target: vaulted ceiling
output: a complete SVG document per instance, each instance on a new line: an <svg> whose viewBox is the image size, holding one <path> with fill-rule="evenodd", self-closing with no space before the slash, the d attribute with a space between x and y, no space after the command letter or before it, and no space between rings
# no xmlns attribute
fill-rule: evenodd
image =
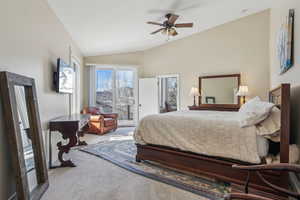
<svg viewBox="0 0 300 200"><path fill-rule="evenodd" d="M148 49L166 43L167 36L161 34L151 35L149 33L159 28L145 23L148 21L158 21L162 22L164 20L163 16L169 12L178 14L181 17L176 21L179 23L190 22L194 22L194 27L191 29L178 29L179 35L173 38L168 42L182 38L208 29L254 13L259 12L271 7L272 0L48 0L49 4L79 47L84 55L99 55L119 53L138 51Z"/></svg>

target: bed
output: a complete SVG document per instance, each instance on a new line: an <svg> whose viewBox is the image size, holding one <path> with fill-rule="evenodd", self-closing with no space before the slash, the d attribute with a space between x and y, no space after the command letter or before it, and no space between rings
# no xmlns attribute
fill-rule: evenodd
<svg viewBox="0 0 300 200"><path fill-rule="evenodd" d="M205 111L178 111L168 113L148 116L141 120L134 134L136 143L144 145L149 144L170 147L178 150L206 155L231 159L257 164L261 163L261 159L267 155L268 145L267 139L255 133L259 130L254 126L241 128L239 124L239 112Z"/></svg>
<svg viewBox="0 0 300 200"><path fill-rule="evenodd" d="M143 160L153 161L176 169L194 173L195 174L204 175L224 181L230 182L237 185L241 185L247 179L247 173L230 167L234 164L242 164L250 165L262 163L263 151L260 149L266 149L266 142L259 140L253 132L253 127L249 127L243 132L237 128L235 122L236 114L229 112L197 111L195 111L191 112L179 112L171 114L166 114L159 116L163 119L157 119L157 117L150 118L147 123L142 126L145 130L149 129L156 130L158 134L145 134L139 133L139 127L135 135L137 150L136 160L139 162ZM290 113L290 84L282 84L281 86L269 92L269 100L277 106L281 111L280 146L280 162L285 163L289 162ZM264 173L265 178L275 184L282 186L287 187L288 183L287 174L271 171ZM255 176L252 176L251 187L256 191L272 194L273 190L268 187ZM216 147L208 147L205 143L207 134L213 135L211 140L216 142ZM195 131L200 128L206 134L202 134L200 138L196 137ZM217 137L222 132L222 128L229 129L223 132L228 135L225 137ZM188 135L189 140L179 138L184 138L180 132L184 132L184 136ZM179 117L181 122L174 125L174 121L178 122ZM281 199L281 197L274 196L273 199ZM168 130L164 135L163 129ZM209 127L214 127L214 130L210 130ZM195 118L203 118L200 121ZM224 147L220 151L220 146ZM168 120L173 122L166 123ZM165 127L161 130L159 127ZM210 142L210 145L214 143Z"/></svg>

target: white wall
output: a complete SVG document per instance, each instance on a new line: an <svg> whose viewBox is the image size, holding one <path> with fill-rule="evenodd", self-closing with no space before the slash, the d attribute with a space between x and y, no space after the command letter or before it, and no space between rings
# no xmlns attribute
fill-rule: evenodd
<svg viewBox="0 0 300 200"><path fill-rule="evenodd" d="M300 31L300 0L278 0L274 2L272 10L271 8L270 39L270 79L272 87L277 87L281 83L291 83L292 91L292 128L292 141L300 144L300 37L299 39ZM294 47L294 55L295 63L293 67L288 71L282 75L279 74L280 65L276 53L276 38L279 30L282 23L288 15L288 11L293 8L295 11L295 30L294 34L295 38Z"/></svg>
<svg viewBox="0 0 300 200"><path fill-rule="evenodd" d="M167 43L168 44L148 50L141 53L133 53L117 55L86 57L85 62L97 62L98 64L115 63L121 64L129 62L142 63L141 77L153 77L158 75L175 74L180 74L181 94L181 107L187 110L187 106L193 104L193 100L189 95L190 88L194 85L198 85L198 77L205 75L215 75L224 74L241 73L242 77L242 84L248 85L252 96L257 95L265 99L267 98L267 92L269 89L269 41L269 18L270 20L269 11L265 11L260 13L246 17L191 36L183 39ZM85 97L87 100L87 93Z"/></svg>
<svg viewBox="0 0 300 200"><path fill-rule="evenodd" d="M46 0L28 0L24 1L14 0L2 0L0 8L0 71L6 70L12 72L28 76L34 78L36 82L40 113L43 129L45 130L47 126L47 121L52 118L60 115L64 115L68 113L68 98L66 95L56 94L52 89L52 69L56 64L56 60L59 56L68 61L69 55L69 46L72 46L73 52L75 56L82 60L81 53L75 45L70 36L65 30L63 26L47 4ZM5 132L2 105L0 105L0 184L0 200L6 200L14 191L14 187L12 182L13 178L10 162L10 155L7 143L7 133Z"/></svg>
<svg viewBox="0 0 300 200"><path fill-rule="evenodd" d="M143 75L147 77L163 74L180 74L181 84L181 105L184 110L188 105L192 105L192 99L189 95L190 88L194 85L198 85L198 76L238 73L241 73L242 84L248 85L252 95L257 95L266 99L269 85L269 10L261 13L249 16L233 22L225 24L204 32L199 33L190 37L175 41L163 46L154 48L145 52L144 57Z"/></svg>

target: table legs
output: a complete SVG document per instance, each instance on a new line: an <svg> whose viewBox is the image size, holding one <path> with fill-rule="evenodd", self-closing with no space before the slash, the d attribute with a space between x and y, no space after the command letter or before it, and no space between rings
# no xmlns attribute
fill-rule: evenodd
<svg viewBox="0 0 300 200"><path fill-rule="evenodd" d="M58 159L60 163L60 165L58 166L52 166L52 162L51 139L51 133L50 131L49 138L49 167L50 169L62 167L76 167L76 165L70 159L68 160L64 160L63 155L69 153L70 149L75 146L79 146L86 145L88 144L84 141L82 141L78 138L81 137L85 134L82 132L77 132L70 134L70 132L67 133L63 132L59 132L62 134L63 138L63 139L67 139L69 140L68 144L64 145L63 146L62 142L58 142L57 145L59 151L58 154Z"/></svg>
<svg viewBox="0 0 300 200"><path fill-rule="evenodd" d="M59 152L58 153L58 158L61 164L60 167L76 167L76 165L70 160L64 160L63 158L63 154L65 153L69 153L71 147L77 146L76 145L78 141L76 134L75 134L68 137L69 141L69 143L65 145L62 145L62 142L58 142L57 144Z"/></svg>

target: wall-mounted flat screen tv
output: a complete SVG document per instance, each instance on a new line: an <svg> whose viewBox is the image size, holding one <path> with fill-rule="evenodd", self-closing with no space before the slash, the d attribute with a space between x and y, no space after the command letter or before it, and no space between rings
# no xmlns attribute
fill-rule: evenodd
<svg viewBox="0 0 300 200"><path fill-rule="evenodd" d="M74 69L67 64L60 58L57 59L57 63L56 84L56 91L59 93L73 93Z"/></svg>

